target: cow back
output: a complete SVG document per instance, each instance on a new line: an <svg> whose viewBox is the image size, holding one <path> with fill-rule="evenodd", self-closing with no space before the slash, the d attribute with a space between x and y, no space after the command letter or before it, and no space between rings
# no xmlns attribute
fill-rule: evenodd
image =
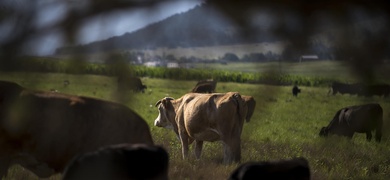
<svg viewBox="0 0 390 180"><path fill-rule="evenodd" d="M131 76L125 77L119 76L118 79L118 91L125 91L127 90L140 91L144 92L144 89L148 88L144 85L139 77L135 77Z"/></svg>
<svg viewBox="0 0 390 180"><path fill-rule="evenodd" d="M246 114L247 111L244 107L244 102L241 98L240 94L236 92L229 92L227 93L214 93L210 94L192 93L187 94L181 99L182 103L177 112L178 116L178 121L179 126L185 127L189 134L189 135L194 137L197 133L201 132L208 128L212 128L219 132L226 131L229 129L235 129L241 131ZM213 141L218 139L208 140L206 141Z"/></svg>
<svg viewBox="0 0 390 180"><path fill-rule="evenodd" d="M378 127L382 128L383 120L383 111L382 107L378 104L374 103L376 104L368 104L356 106L352 106L344 108L342 111L343 120L347 125L348 126L356 132L365 132L368 130L374 130Z"/></svg>
<svg viewBox="0 0 390 180"><path fill-rule="evenodd" d="M196 93L213 93L215 90L217 81L211 80L201 80L203 81L198 81L194 88L191 91L191 92Z"/></svg>
<svg viewBox="0 0 390 180"><path fill-rule="evenodd" d="M108 146L98 149L100 150L82 154L73 159L69 164L63 174L63 180L90 179L100 180L117 179L143 179L164 180L168 179L168 171L169 157L167 152L163 147L154 145L138 144L119 144L117 145Z"/></svg>
<svg viewBox="0 0 390 180"><path fill-rule="evenodd" d="M296 158L292 159L275 161L248 162L241 165L234 170L230 175L229 180L238 180L261 179L280 179L303 180L310 180L310 170L308 162L305 158Z"/></svg>

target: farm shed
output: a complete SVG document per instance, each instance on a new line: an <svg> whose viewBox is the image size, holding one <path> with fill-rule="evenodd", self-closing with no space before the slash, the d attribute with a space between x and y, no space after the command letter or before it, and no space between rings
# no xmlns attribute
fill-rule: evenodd
<svg viewBox="0 0 390 180"><path fill-rule="evenodd" d="M299 62L305 61L308 61L319 60L319 57L316 55L302 55L301 57L300 55Z"/></svg>

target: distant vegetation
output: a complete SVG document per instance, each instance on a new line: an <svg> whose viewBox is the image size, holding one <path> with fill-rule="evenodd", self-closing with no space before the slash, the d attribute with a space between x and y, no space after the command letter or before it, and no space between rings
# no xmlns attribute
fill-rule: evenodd
<svg viewBox="0 0 390 180"><path fill-rule="evenodd" d="M314 75L317 71L310 66L310 63L302 63L301 66L309 68L305 71L313 71L313 75L294 73L293 71L289 70L292 64L262 63L236 63L224 65L220 65L211 63L207 64L195 63L192 65L197 68L188 69L180 68L150 67L140 66L132 66L128 64L118 62L111 64L105 64L89 63L81 61L71 60L57 60L37 58L29 58L19 62L19 67L13 70L32 72L58 73L79 74L89 74L111 76L116 76L123 75L122 72L130 70L127 74L132 76L184 80L193 80L208 79L212 78L220 82L256 83L260 84L289 85L296 83L299 85L312 86L326 86L332 81L336 80L335 77L330 76L328 77L324 76L322 77ZM306 70L300 70L302 73ZM332 65L337 67L337 64Z"/></svg>
<svg viewBox="0 0 390 180"><path fill-rule="evenodd" d="M106 64L90 63L78 60L58 60L39 58L29 58L19 61L18 67L14 69L6 69L11 70L33 72L56 73L81 74L86 74L112 76L116 76L123 75L124 72L131 76L183 80L189 80L214 79L220 82L230 82L260 84L281 85L290 85L294 84L306 86L327 86L333 81L349 82L358 81L356 77L345 64L338 62L327 61L296 63L279 63L275 62L263 63L230 63L226 64L214 63L192 63L193 68L188 69L182 68L148 67L137 65L130 65L124 62L119 61L115 61ZM390 68L387 64L377 69L377 81L384 82L388 82L388 79L385 78Z"/></svg>

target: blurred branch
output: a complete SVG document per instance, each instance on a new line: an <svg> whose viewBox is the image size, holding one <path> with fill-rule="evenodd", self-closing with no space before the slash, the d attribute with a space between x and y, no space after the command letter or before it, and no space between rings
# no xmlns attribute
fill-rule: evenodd
<svg viewBox="0 0 390 180"><path fill-rule="evenodd" d="M65 35L68 44L74 44L76 36L75 35L84 20L98 15L121 10L126 10L130 11L137 8L144 7L152 8L163 1L156 0L140 1L113 0L109 1L101 0L80 1L74 0L62 0L54 1L44 4L44 1L15 0L16 1L7 0L0 3L0 28L6 26L11 29L8 37L0 41L0 69L7 70L13 69L17 64L15 59L21 52L21 46L31 38L47 33L55 29L60 29ZM34 22L38 16L39 10L48 7L57 5L64 2L68 8L66 17L56 23L40 28L36 28ZM86 6L76 7L81 5L78 3L86 3Z"/></svg>
<svg viewBox="0 0 390 180"><path fill-rule="evenodd" d="M252 26L251 17L256 13L266 10L275 18L275 25L270 29L272 33L289 42L293 50L298 54L305 53L309 47L312 37L319 33L329 31L334 31L334 43L338 49L336 55L344 58L364 81L373 81L375 68L379 64L388 56L390 38L389 34L390 30L390 8L387 1L383 0L378 1L350 0L343 1L333 0L323 1L291 0L257 1L209 0L205 4L215 7L213 8L223 14L230 20L241 27L241 34L249 39L254 32L248 27ZM16 57L22 52L21 47L31 38L46 34L53 30L59 29L65 38L64 45L74 45L77 32L84 23L93 17L118 11L130 11L140 8L148 8L153 9L156 5L169 1L153 0L144 1L138 0L115 0L111 1L99 0L80 1L72 0L59 0L48 3L43 1L15 0L17 1L6 0L0 3L0 27L11 26L9 36L0 41L0 69L10 69L17 64ZM38 28L34 24L41 8L54 6L61 3L67 8L65 17L54 23ZM355 18L362 16L381 19L381 26L356 24Z"/></svg>

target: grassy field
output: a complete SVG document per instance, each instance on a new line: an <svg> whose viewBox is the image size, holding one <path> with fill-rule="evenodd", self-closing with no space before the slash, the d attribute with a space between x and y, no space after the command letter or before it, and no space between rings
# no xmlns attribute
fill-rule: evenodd
<svg viewBox="0 0 390 180"><path fill-rule="evenodd" d="M238 91L242 94L254 96L257 102L255 112L250 122L244 124L242 139L242 162L252 161L275 160L300 156L307 158L310 165L313 180L332 179L390 179L390 134L387 130L390 126L390 99L378 97L368 98L346 95L327 96L328 88L324 87L301 87L302 93L297 97L293 97L291 93L291 87L285 86L273 86L250 84L228 83L217 83L216 92ZM170 154L170 164L169 173L170 179L176 180L191 179L211 179L220 180L227 179L230 173L239 164L225 165L221 164L222 158L222 144L218 142L210 143L205 143L202 156L200 160L193 158L186 160L181 160L181 146L173 131L152 126L155 119L159 113L153 105L160 99L167 96L177 98L190 91L196 83L195 81L174 81L161 79L143 78L143 82L148 88L144 94L140 93L135 94L131 92L124 94L116 94L116 80L111 77L90 75L49 74L33 73L0 73L0 80L7 80L14 81L28 88L46 90L55 89L63 93L95 97L125 104L143 117L150 126L152 135L156 143L165 147ZM359 104L377 101L383 107L385 124L384 131L384 136L381 143L367 142L364 134L356 134L352 140L340 137L323 138L318 136L320 128L327 125L336 111L345 106ZM38 179L35 175L19 166L13 166L9 171L9 176L5 179ZM61 180L61 175L59 174L48 179ZM70 85L66 87L62 86L65 79L70 81Z"/></svg>

